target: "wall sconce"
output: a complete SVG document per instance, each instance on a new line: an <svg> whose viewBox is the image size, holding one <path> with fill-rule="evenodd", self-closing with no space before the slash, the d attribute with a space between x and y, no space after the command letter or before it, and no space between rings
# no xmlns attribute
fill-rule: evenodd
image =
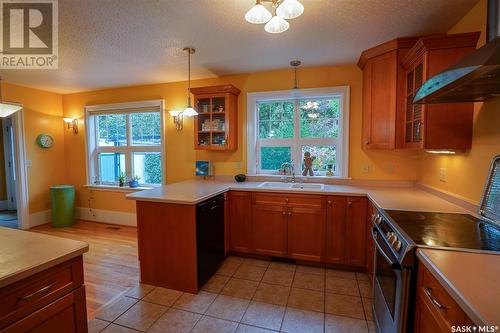
<svg viewBox="0 0 500 333"><path fill-rule="evenodd" d="M177 131L181 131L183 128L183 115L181 111L170 110L169 113L172 116L175 127Z"/></svg>
<svg viewBox="0 0 500 333"><path fill-rule="evenodd" d="M69 129L73 129L74 134L77 134L78 132L78 119L74 118L63 118L63 121L67 124L67 128Z"/></svg>

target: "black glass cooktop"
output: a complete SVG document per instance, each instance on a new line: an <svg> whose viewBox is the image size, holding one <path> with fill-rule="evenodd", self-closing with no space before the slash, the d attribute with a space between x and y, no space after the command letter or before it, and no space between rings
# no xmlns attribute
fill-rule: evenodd
<svg viewBox="0 0 500 333"><path fill-rule="evenodd" d="M464 214L421 212L407 211L387 210L386 212L398 225L417 245L421 245L435 247L448 247L466 249L494 251L500 251L500 227L494 225L483 221L470 215Z"/></svg>

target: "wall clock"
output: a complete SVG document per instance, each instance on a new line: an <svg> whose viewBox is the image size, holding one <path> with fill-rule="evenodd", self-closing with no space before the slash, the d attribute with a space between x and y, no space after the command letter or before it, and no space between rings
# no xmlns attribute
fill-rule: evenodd
<svg viewBox="0 0 500 333"><path fill-rule="evenodd" d="M54 142L54 141L53 137L47 134L39 134L36 139L36 143L37 143L39 147L44 148L50 148L53 146Z"/></svg>

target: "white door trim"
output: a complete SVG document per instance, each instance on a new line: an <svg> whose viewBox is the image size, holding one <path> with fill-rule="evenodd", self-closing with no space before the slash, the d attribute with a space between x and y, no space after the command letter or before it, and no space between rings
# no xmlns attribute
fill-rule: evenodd
<svg viewBox="0 0 500 333"><path fill-rule="evenodd" d="M14 137L14 153L16 174L18 179L16 192L17 204L18 225L20 229L30 229L29 218L29 205L28 182L28 175L26 163L26 148L25 141L24 118L24 109L22 109L12 115L12 119L15 136Z"/></svg>

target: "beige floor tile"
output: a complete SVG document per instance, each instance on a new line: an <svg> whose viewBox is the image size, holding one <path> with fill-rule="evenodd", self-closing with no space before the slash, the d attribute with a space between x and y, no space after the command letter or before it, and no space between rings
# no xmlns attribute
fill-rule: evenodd
<svg viewBox="0 0 500 333"><path fill-rule="evenodd" d="M252 258L245 258L244 263L244 264L261 267L268 268L269 264L270 264L269 260L256 259Z"/></svg>
<svg viewBox="0 0 500 333"><path fill-rule="evenodd" d="M370 281L358 281L358 284L361 296L364 297L369 298L373 298L373 295L371 283Z"/></svg>
<svg viewBox="0 0 500 333"><path fill-rule="evenodd" d="M324 312L325 296L324 292L315 291L311 290L292 288L288 301L287 306L290 307L305 310L321 312Z"/></svg>
<svg viewBox="0 0 500 333"><path fill-rule="evenodd" d="M310 266L304 265L298 265L296 271L297 272L313 274L324 275L325 273L325 268L321 267Z"/></svg>
<svg viewBox="0 0 500 333"><path fill-rule="evenodd" d="M233 262L239 264L243 263L245 260L245 258L236 256L229 256L223 261L226 262Z"/></svg>
<svg viewBox="0 0 500 333"><path fill-rule="evenodd" d="M155 287L151 285L144 284L140 284L136 286L129 289L125 294L125 296L141 299L154 289Z"/></svg>
<svg viewBox="0 0 500 333"><path fill-rule="evenodd" d="M356 280L356 277L355 272L342 270L328 269L326 271L326 276L329 277L337 277Z"/></svg>
<svg viewBox="0 0 500 333"><path fill-rule="evenodd" d="M368 274L360 272L356 272L356 276L357 280L365 281L369 281L369 278Z"/></svg>
<svg viewBox="0 0 500 333"><path fill-rule="evenodd" d="M338 316L326 314L325 317L325 333L368 333L367 324L365 320L351 318L342 316Z"/></svg>
<svg viewBox="0 0 500 333"><path fill-rule="evenodd" d="M202 287L202 291L206 291L216 293L220 293L228 281L229 281L230 277L216 274Z"/></svg>
<svg viewBox="0 0 500 333"><path fill-rule="evenodd" d="M248 305L250 301L245 299L237 298L223 295L219 295L216 299L210 306L205 314L207 315L227 320L235 321L239 322L243 316Z"/></svg>
<svg viewBox="0 0 500 333"><path fill-rule="evenodd" d="M158 319L148 331L148 333L189 333L196 324L202 315L189 312L172 308L169 310Z"/></svg>
<svg viewBox="0 0 500 333"><path fill-rule="evenodd" d="M234 297L246 299L252 299L259 284L258 282L249 280L231 278L221 292L221 294Z"/></svg>
<svg viewBox="0 0 500 333"><path fill-rule="evenodd" d="M328 292L346 295L356 296L360 297L357 281L352 279L348 279L332 276L326 277L326 291Z"/></svg>
<svg viewBox="0 0 500 333"><path fill-rule="evenodd" d="M139 300L123 296L116 300L112 303L102 308L98 312L95 316L96 318L112 322L126 311L135 304Z"/></svg>
<svg viewBox="0 0 500 333"><path fill-rule="evenodd" d="M292 271L288 271L278 270L268 269L265 273L263 278L262 281L268 283L281 285L286 286L290 286L292 285L293 277L295 273Z"/></svg>
<svg viewBox="0 0 500 333"><path fill-rule="evenodd" d="M366 318L366 320L370 321L374 321L373 316L372 310L373 300L368 298L362 298L362 300L364 311Z"/></svg>
<svg viewBox="0 0 500 333"><path fill-rule="evenodd" d="M192 331L192 333L234 333L238 325L238 323L233 322L215 318L211 317L204 316L198 322Z"/></svg>
<svg viewBox="0 0 500 333"><path fill-rule="evenodd" d="M172 306L175 302L183 293L183 292L171 289L165 288L157 287L143 298L143 300L149 302L167 306Z"/></svg>
<svg viewBox="0 0 500 333"><path fill-rule="evenodd" d="M316 312L288 308L287 307L282 326L281 331L289 333L324 333L324 314Z"/></svg>
<svg viewBox="0 0 500 333"><path fill-rule="evenodd" d="M233 277L237 278L250 280L255 281L261 281L262 278L266 270L266 268L244 264L242 264L235 273Z"/></svg>
<svg viewBox="0 0 500 333"><path fill-rule="evenodd" d="M363 307L362 302L360 297L357 297L345 295L326 293L325 306L325 312L331 314L351 317L359 319L365 319Z"/></svg>
<svg viewBox="0 0 500 333"><path fill-rule="evenodd" d="M258 327L243 324L239 324L237 329L236 332L237 333L275 333L275 331L273 331L266 329Z"/></svg>
<svg viewBox="0 0 500 333"><path fill-rule="evenodd" d="M287 287L273 284L261 283L258 287L253 298L254 301L258 301L271 304L278 305L286 306L291 289L290 287Z"/></svg>
<svg viewBox="0 0 500 333"><path fill-rule="evenodd" d="M122 326L114 324L110 324L110 325L106 327L103 331L100 332L104 333L135 333L139 332L139 331Z"/></svg>
<svg viewBox="0 0 500 333"><path fill-rule="evenodd" d="M269 269L286 271L295 272L297 267L297 265L289 263L277 262L271 262L269 266Z"/></svg>
<svg viewBox="0 0 500 333"><path fill-rule="evenodd" d="M227 276L233 276L234 274L241 264L241 263L236 262L232 261L227 261L226 263L225 261L216 273L217 274Z"/></svg>
<svg viewBox="0 0 500 333"><path fill-rule="evenodd" d="M368 321L367 324L368 324L368 328L370 333L377 333L376 330L376 326L374 322L375 321Z"/></svg>
<svg viewBox="0 0 500 333"><path fill-rule="evenodd" d="M325 279L324 275L296 272L293 281L292 287L301 288L319 291L325 291Z"/></svg>
<svg viewBox="0 0 500 333"><path fill-rule="evenodd" d="M108 321L106 321L99 319L95 318L88 321L88 333L96 333L101 332L104 328L110 324Z"/></svg>
<svg viewBox="0 0 500 333"><path fill-rule="evenodd" d="M197 313L204 314L208 308L214 300L216 298L217 294L202 291L197 294L184 293L174 304L174 307L180 309Z"/></svg>
<svg viewBox="0 0 500 333"><path fill-rule="evenodd" d="M279 330L282 322L285 310L285 306L281 306L258 302L252 301L248 307L243 318L240 322L247 324L264 328L275 330Z"/></svg>
<svg viewBox="0 0 500 333"><path fill-rule="evenodd" d="M167 307L155 304L142 301L139 301L116 320L115 323L124 326L138 330L142 331L146 331L161 315L167 311Z"/></svg>

